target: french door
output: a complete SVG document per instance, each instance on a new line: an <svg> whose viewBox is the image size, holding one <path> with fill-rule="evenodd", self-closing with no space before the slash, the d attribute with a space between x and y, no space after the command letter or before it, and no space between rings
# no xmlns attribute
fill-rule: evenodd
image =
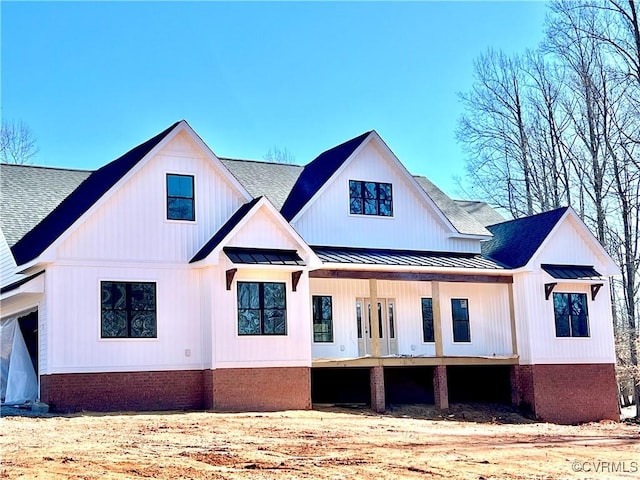
<svg viewBox="0 0 640 480"><path fill-rule="evenodd" d="M381 356L392 354L397 354L398 350L397 344L396 333L395 303L394 299L379 298L377 302L378 317L380 320L378 327L379 348ZM371 355L373 354L372 308L371 301L367 298L358 298L356 301L356 318L359 356Z"/></svg>

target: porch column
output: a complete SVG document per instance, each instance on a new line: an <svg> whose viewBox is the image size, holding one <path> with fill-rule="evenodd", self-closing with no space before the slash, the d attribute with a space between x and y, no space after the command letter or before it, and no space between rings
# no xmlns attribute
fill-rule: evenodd
<svg viewBox="0 0 640 480"><path fill-rule="evenodd" d="M442 325L439 286L439 282L435 281L431 281L432 293L432 309L434 325L435 357L443 357Z"/></svg>
<svg viewBox="0 0 640 480"><path fill-rule="evenodd" d="M435 406L440 409L449 409L447 378L447 369L446 365L439 365L434 368L433 378Z"/></svg>
<svg viewBox="0 0 640 480"><path fill-rule="evenodd" d="M513 289L513 285L514 284L510 283L506 286L508 287L508 293L510 321L511 332L512 348L512 355L518 355L518 350L516 329L516 325L515 310Z"/></svg>
<svg viewBox="0 0 640 480"><path fill-rule="evenodd" d="M377 281L374 277L369 280L369 296L371 308L371 316L372 354L373 357L380 357L380 340L379 336L380 320L378 313L378 308Z"/></svg>
<svg viewBox="0 0 640 480"><path fill-rule="evenodd" d="M372 410L378 413L384 412L386 407L384 377L384 370L383 366L370 367L370 379L371 401L371 406Z"/></svg>
<svg viewBox="0 0 640 480"><path fill-rule="evenodd" d="M520 384L519 365L512 365L510 369L510 375L511 397L511 401L512 405L519 406L521 401L520 392Z"/></svg>

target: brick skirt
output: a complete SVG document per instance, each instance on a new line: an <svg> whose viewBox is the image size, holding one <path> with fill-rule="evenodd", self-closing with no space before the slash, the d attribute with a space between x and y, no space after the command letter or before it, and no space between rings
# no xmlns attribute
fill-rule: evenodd
<svg viewBox="0 0 640 480"><path fill-rule="evenodd" d="M305 409L311 408L310 371L309 367L280 367L276 368L254 368L203 370L193 370L85 373L42 375L40 379L40 400L50 405L51 410L65 412L88 411L122 411L214 409L234 411L264 410Z"/></svg>

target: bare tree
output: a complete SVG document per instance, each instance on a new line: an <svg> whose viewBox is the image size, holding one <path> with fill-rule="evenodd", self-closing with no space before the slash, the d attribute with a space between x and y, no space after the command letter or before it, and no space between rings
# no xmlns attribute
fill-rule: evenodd
<svg viewBox="0 0 640 480"><path fill-rule="evenodd" d="M3 120L0 131L0 162L14 164L24 164L31 163L33 158L39 150L35 136L28 125L21 121L16 122Z"/></svg>
<svg viewBox="0 0 640 480"><path fill-rule="evenodd" d="M263 159L269 162L276 163L295 164L296 157L285 147L272 146L263 157Z"/></svg>

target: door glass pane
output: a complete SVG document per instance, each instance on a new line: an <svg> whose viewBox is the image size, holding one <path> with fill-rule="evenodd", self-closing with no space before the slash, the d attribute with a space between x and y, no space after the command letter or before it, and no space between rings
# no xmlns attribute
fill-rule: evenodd
<svg viewBox="0 0 640 480"><path fill-rule="evenodd" d="M394 315L394 304L392 303L388 303L389 331L389 337L391 338L395 338L395 334Z"/></svg>
<svg viewBox="0 0 640 480"><path fill-rule="evenodd" d="M360 302L356 302L356 309L357 331L357 337L359 338L363 338L362 331L362 306Z"/></svg>
<svg viewBox="0 0 640 480"><path fill-rule="evenodd" d="M379 334L379 338L383 338L383 324L382 307L381 303L378 303L378 320Z"/></svg>

